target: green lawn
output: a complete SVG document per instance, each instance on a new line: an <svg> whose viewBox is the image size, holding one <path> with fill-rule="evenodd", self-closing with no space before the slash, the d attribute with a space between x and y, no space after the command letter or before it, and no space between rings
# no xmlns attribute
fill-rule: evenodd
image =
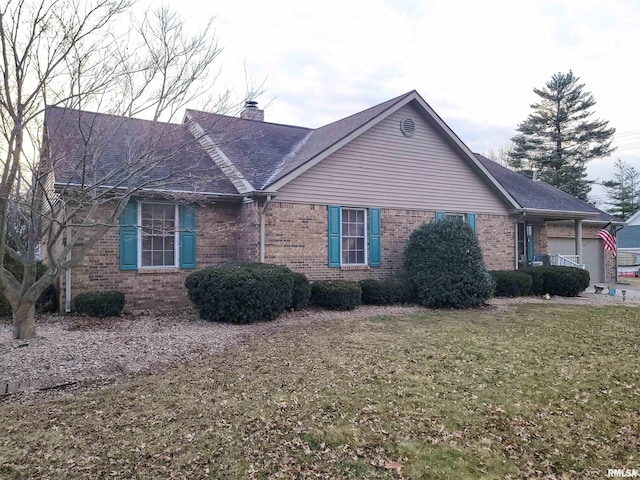
<svg viewBox="0 0 640 480"><path fill-rule="evenodd" d="M254 336L218 355L174 367L152 375L139 375L101 389L91 389L53 399L34 396L1 404L0 478L403 478L426 479L529 478L606 478L607 468L640 468L640 310L633 308L592 308L577 306L523 305L497 310L431 312L363 320L313 322L274 329L271 334Z"/></svg>

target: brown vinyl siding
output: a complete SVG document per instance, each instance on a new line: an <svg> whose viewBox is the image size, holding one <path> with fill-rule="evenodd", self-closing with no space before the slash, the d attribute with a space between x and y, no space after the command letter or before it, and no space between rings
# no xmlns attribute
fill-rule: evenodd
<svg viewBox="0 0 640 480"><path fill-rule="evenodd" d="M479 176L465 160L461 158L421 116L414 107L407 105L387 118L280 189L276 200L283 202L298 202L322 204L363 205L379 207L461 212L471 212L502 215L507 214L507 207L497 195ZM400 130L400 121L407 117L411 118L417 123L414 137L405 137Z"/></svg>

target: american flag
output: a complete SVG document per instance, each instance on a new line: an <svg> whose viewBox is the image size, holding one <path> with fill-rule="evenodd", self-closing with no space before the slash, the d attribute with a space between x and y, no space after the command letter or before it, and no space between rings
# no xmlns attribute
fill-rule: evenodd
<svg viewBox="0 0 640 480"><path fill-rule="evenodd" d="M613 257L615 257L617 248L616 245L616 237L609 232L609 231L605 229L601 229L598 233L598 237L600 237L603 241L604 249L610 251Z"/></svg>

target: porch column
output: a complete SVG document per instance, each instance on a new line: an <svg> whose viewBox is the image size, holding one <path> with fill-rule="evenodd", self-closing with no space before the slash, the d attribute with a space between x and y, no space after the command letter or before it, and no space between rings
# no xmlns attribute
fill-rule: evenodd
<svg viewBox="0 0 640 480"><path fill-rule="evenodd" d="M578 263L583 264L582 251L582 219L575 219L575 253L578 258Z"/></svg>

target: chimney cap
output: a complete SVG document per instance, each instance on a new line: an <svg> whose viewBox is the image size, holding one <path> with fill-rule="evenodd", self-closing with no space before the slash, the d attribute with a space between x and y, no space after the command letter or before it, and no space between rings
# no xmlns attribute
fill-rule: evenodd
<svg viewBox="0 0 640 480"><path fill-rule="evenodd" d="M248 108L253 108L253 109L257 108L258 104L258 102L253 100L247 100L245 103L245 107Z"/></svg>

